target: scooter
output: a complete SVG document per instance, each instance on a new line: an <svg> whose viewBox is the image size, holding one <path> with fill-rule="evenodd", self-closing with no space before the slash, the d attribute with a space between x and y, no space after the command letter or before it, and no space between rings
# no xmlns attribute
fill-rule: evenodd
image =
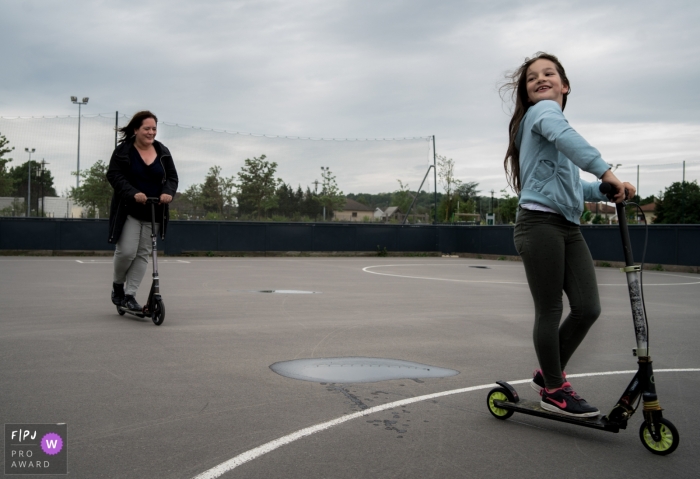
<svg viewBox="0 0 700 479"><path fill-rule="evenodd" d="M656 392L648 341L648 326L641 285L642 267L634 264L625 211L626 201L616 204L618 221L626 266L620 270L626 274L637 344L637 348L633 349L633 353L638 359L638 370L613 409L606 416L591 418L579 418L547 411L540 406L540 402L521 399L515 389L505 381L496 381L499 387L491 390L487 397L488 409L494 417L504 420L512 416L515 412L615 433L627 428L627 423L642 402L644 420L638 432L642 443L652 454L663 455L671 454L679 445L679 434L675 426L662 416L662 412ZM599 190L611 199L615 192L613 186L607 183L602 183Z"/></svg>
<svg viewBox="0 0 700 479"><path fill-rule="evenodd" d="M147 317L151 318L154 324L159 326L163 323L165 316L165 311L164 304L159 289L159 280L157 262L157 239L155 224L155 205L160 202L160 198L154 198L148 197L146 203L151 205L151 218L152 230L151 234L152 248L153 280L147 301L141 310L132 310L122 307L121 305L117 306L117 311L121 316L128 314L142 318Z"/></svg>

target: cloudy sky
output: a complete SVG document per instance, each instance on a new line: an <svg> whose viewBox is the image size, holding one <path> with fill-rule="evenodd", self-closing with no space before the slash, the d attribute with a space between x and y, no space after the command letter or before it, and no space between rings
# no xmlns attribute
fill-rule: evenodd
<svg viewBox="0 0 700 479"><path fill-rule="evenodd" d="M620 167L618 176L636 183L636 167L640 165L640 191L645 197L682 178L682 162L686 160L686 179L700 179L700 3L696 1L607 0L567 1L363 1L306 0L264 1L199 0L99 1L3 0L0 6L0 49L3 65L0 86L0 117L77 115L77 107L69 102L70 95L91 97L84 114L132 113L145 107L157 113L162 122L258 134L323 138L392 138L436 136L437 153L455 159L459 179L479 182L481 190L498 192L506 186L502 165L509 115L496 89L506 71L515 69L525 57L542 49L560 56L573 86L565 114L573 126L601 151L605 160ZM390 190L399 178L417 188L430 156L424 139L401 144L366 142L359 147L337 141L324 153L313 153L318 148L285 144L246 147L246 154L265 153L280 163L280 175L291 183L310 184L324 160L333 167L345 192ZM216 141L202 135L188 145L199 150L198 161L207 166L219 157L207 150ZM15 147L23 152L27 138L16 135ZM283 151L304 151L289 162ZM234 174L241 165L232 163L224 173ZM185 142L173 140L185 157Z"/></svg>

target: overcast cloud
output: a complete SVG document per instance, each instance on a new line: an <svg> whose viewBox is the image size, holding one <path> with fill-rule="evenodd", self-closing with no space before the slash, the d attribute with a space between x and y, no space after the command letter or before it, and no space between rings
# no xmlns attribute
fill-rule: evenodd
<svg viewBox="0 0 700 479"><path fill-rule="evenodd" d="M641 165L640 190L645 197L682 178L678 164L687 161L687 179L700 177L700 64L700 4L696 1L438 1L186 1L182 0L92 1L3 0L0 6L0 44L3 76L0 85L0 117L77 115L69 96L91 97L84 114L132 113L145 107L157 113L161 121L236 131L307 137L362 138L437 136L437 152L455 159L461 180L480 182L482 190L505 188L502 166L509 115L496 90L505 73L539 50L555 53L562 60L573 86L566 113L571 124L602 152L607 162L619 165L622 178L636 182L636 165ZM347 192L387 190L366 176L349 178L338 175L339 184ZM403 178L398 164L389 162L381 177ZM415 189L422 175L414 171L405 177ZM318 171L318 159L310 156L303 168Z"/></svg>

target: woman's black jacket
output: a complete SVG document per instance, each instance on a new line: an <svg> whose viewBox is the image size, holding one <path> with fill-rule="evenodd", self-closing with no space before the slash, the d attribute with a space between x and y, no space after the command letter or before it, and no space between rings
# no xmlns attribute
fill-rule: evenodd
<svg viewBox="0 0 700 479"><path fill-rule="evenodd" d="M128 214L128 206L135 203L135 195L140 191L131 185L130 149L134 143L133 138L121 143L117 146L112 155L106 177L114 190L111 201L110 210L109 231L108 242L113 244L118 242L120 236ZM162 194L167 194L174 197L177 190L178 182L177 172L171 155L167 147L158 141L153 143L165 173L162 186ZM161 239L164 239L169 218L169 209L167 203L163 207L163 216L159 219Z"/></svg>

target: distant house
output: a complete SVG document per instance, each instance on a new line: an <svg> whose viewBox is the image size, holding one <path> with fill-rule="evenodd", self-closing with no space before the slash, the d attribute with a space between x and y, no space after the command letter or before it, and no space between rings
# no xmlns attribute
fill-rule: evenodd
<svg viewBox="0 0 700 479"><path fill-rule="evenodd" d="M334 211L334 219L338 221L363 221L366 216L368 220L372 220L374 216L374 211L372 208L352 199L346 198L346 202L343 211Z"/></svg>
<svg viewBox="0 0 700 479"><path fill-rule="evenodd" d="M404 216L400 210L399 207L395 206L389 206L384 212L383 218L385 221L396 220L401 220Z"/></svg>
<svg viewBox="0 0 700 479"><path fill-rule="evenodd" d="M607 224L611 218L616 217L616 208L606 203L586 202L585 204L586 208L592 213L591 221L595 215L599 215L603 217L606 221Z"/></svg>
<svg viewBox="0 0 700 479"><path fill-rule="evenodd" d="M657 203L654 201L654 202L641 206L641 210L642 210L647 224L651 224L655 220L656 216L655 208ZM642 220L641 215L637 211L638 221L641 222Z"/></svg>
<svg viewBox="0 0 700 479"><path fill-rule="evenodd" d="M585 202L586 207L592 214L594 216L598 214L605 218L606 223L612 222L617 223L617 215L616 206L604 203L603 203ZM656 216L655 210L656 204L653 202L646 205L640 206L644 214L644 219L637 209L635 216L636 216L638 223L643 223L646 218L647 224L652 224Z"/></svg>
<svg viewBox="0 0 700 479"><path fill-rule="evenodd" d="M428 214L423 214L413 213L407 217L397 206L389 206L383 212L380 208L376 208L374 215L375 221L380 221L387 222L391 221L402 222L406 221L411 224L424 223L429 223L430 219Z"/></svg>
<svg viewBox="0 0 700 479"><path fill-rule="evenodd" d="M405 215L400 211L399 207L393 206L388 206L385 211L377 207L373 214L375 220L387 222L393 220L402 221Z"/></svg>

